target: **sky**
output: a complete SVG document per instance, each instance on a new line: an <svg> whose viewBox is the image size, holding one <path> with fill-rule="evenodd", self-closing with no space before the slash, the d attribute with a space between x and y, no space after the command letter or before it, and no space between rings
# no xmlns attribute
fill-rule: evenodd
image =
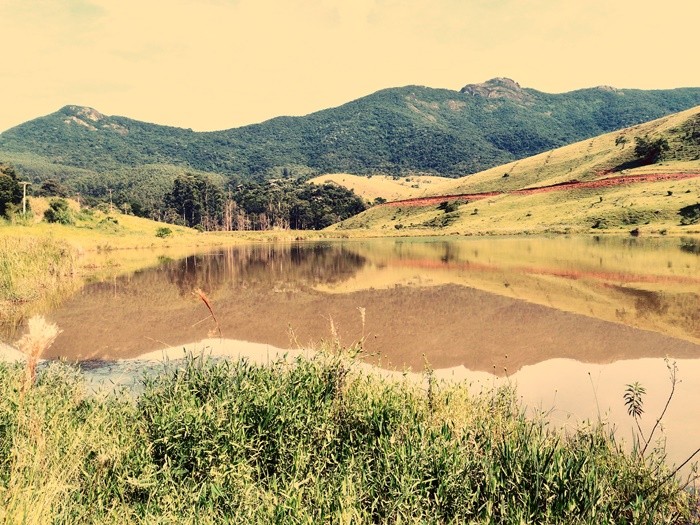
<svg viewBox="0 0 700 525"><path fill-rule="evenodd" d="M344 103L385 88L412 85L459 90L462 86L501 76L515 79L521 86L556 93L600 85L647 89L700 87L700 68L696 67L698 6L694 0L398 0L0 0L0 131L71 104L89 106L105 114L204 131L236 127L283 115L302 115Z"/></svg>

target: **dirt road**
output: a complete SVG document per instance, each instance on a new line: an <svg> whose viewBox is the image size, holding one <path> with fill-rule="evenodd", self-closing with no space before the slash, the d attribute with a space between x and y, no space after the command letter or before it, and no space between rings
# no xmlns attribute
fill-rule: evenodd
<svg viewBox="0 0 700 525"><path fill-rule="evenodd" d="M649 173L651 174L613 176L589 181L580 181L574 180L551 185L518 189L519 190L456 194L416 198L387 202L382 206L401 207L414 207L436 205L446 201L465 200L469 202L502 195L525 195L557 191L610 187L631 184L665 181L672 181L700 177L700 173Z"/></svg>

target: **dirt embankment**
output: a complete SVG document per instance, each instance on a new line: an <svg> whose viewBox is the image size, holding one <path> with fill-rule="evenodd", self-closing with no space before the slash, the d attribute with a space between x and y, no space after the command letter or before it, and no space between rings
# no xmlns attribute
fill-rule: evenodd
<svg viewBox="0 0 700 525"><path fill-rule="evenodd" d="M503 195L525 195L557 191L583 189L589 189L609 187L631 184L679 180L700 177L700 173L654 173L652 174L630 175L615 176L588 181L580 181L574 180L556 184L508 191L503 191L457 194L416 198L394 201L383 204L382 206L400 207L405 206L412 207L436 205L446 201L464 200L473 201Z"/></svg>

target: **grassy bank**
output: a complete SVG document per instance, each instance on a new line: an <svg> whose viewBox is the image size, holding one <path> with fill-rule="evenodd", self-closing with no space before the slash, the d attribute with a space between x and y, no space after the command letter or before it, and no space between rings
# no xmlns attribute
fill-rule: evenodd
<svg viewBox="0 0 700 525"><path fill-rule="evenodd" d="M77 253L74 247L65 242L43 237L24 237L7 235L0 238L0 323L12 324L19 321L30 307L46 307L75 287L77 270Z"/></svg>
<svg viewBox="0 0 700 525"><path fill-rule="evenodd" d="M392 382L361 374L337 358L321 357L289 365L281 362L267 366L222 362L216 364L191 361L183 370L170 369L146 381L145 392L135 401L125 395L103 397L87 393L76 372L54 363L40 374L37 385L21 395L22 369L0 364L0 521L34 523L518 523L685 523L690 517L690 499L675 479L662 483L666 468L621 451L604 427L587 427L567 436L549 430L544 422L526 418L510 389L471 395L464 386L431 385L427 390L411 383Z"/></svg>

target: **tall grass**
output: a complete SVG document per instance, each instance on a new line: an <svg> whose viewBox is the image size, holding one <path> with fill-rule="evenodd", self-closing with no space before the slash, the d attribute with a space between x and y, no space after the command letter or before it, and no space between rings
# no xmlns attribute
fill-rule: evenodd
<svg viewBox="0 0 700 525"><path fill-rule="evenodd" d="M430 404L425 390L418 385L384 380L352 370L338 357L325 357L259 366L244 362L189 360L184 367L166 369L159 375L145 379L145 390L135 401L124 394L102 397L86 394L79 376L63 365L51 365L39 374L37 386L21 397L22 369L0 364L0 522L46 523L466 523L495 524L546 523L647 524L691 522L691 499L675 480L659 485L663 473L650 468L642 458L624 453L604 427L582 428L571 436L554 432L542 421L526 418L510 388L478 395L470 394L464 385L433 384Z"/></svg>
<svg viewBox="0 0 700 525"><path fill-rule="evenodd" d="M0 238L0 324L10 324L18 322L33 308L39 307L54 299L76 284L74 278L77 270L75 249L66 243L44 237L33 237L9 236Z"/></svg>

